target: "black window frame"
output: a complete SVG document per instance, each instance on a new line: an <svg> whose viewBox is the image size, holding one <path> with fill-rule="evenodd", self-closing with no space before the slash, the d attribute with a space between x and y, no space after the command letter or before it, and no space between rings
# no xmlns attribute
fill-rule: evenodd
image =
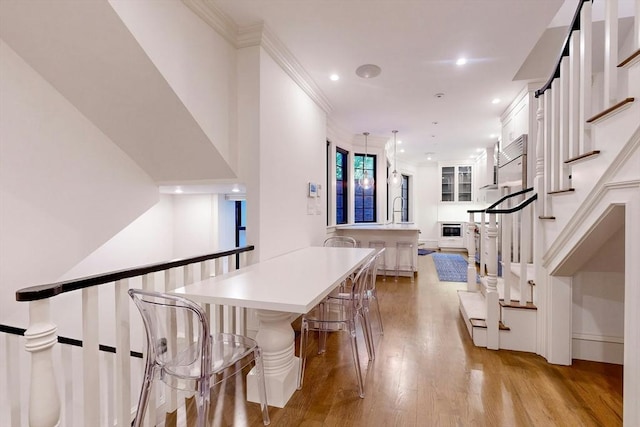
<svg viewBox="0 0 640 427"><path fill-rule="evenodd" d="M409 222L409 203L410 201L409 196L410 192L409 190L410 180L408 175L401 174L401 189L402 203L401 222Z"/></svg>
<svg viewBox="0 0 640 427"><path fill-rule="evenodd" d="M377 220L377 183L376 179L377 166L376 155L366 154L366 163L371 163L371 168L367 167L366 169L374 179L374 185L368 190L363 190L358 181L361 175L355 172L363 169L357 165L361 164L360 159L365 159L365 153L354 153L354 223L375 223ZM367 215L366 210L371 209L371 215ZM369 203L371 208L364 207ZM370 190L371 194L364 194ZM367 201L368 197L372 198Z"/></svg>
<svg viewBox="0 0 640 427"><path fill-rule="evenodd" d="M347 224L349 220L349 206L348 202L349 190L349 153L348 151L336 146L336 154L335 158L336 166L336 173L335 177L336 189L336 198L335 217L336 225ZM342 165L338 165L338 154L342 155ZM338 168L340 168L342 173L341 176L341 180L338 179ZM338 218L340 206L342 210L342 218Z"/></svg>

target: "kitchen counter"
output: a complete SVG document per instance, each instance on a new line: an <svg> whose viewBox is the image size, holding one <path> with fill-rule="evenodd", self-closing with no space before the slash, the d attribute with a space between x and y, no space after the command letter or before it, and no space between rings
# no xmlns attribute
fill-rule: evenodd
<svg viewBox="0 0 640 427"><path fill-rule="evenodd" d="M385 242L385 263L387 274L395 274L396 254L396 243L401 242L408 242L412 243L414 248L412 256L413 260L413 272L408 269L399 272L399 275L410 276L414 274L417 270L417 256L419 229L414 223L408 222L400 223L362 223L336 226L336 235L353 237L359 244L359 246L364 248L369 247L370 242L377 241L381 241ZM404 260L401 264L408 264Z"/></svg>
<svg viewBox="0 0 640 427"><path fill-rule="evenodd" d="M387 231L400 230L419 231L419 228L413 223L389 223L385 224L377 223L366 223L362 224L355 224L335 226L337 230L374 230Z"/></svg>

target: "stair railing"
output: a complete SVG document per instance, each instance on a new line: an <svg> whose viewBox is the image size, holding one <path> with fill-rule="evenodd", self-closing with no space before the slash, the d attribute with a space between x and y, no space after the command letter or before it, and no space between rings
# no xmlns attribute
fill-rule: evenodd
<svg viewBox="0 0 640 427"><path fill-rule="evenodd" d="M534 184L537 193L541 195L537 215L544 219L553 217L547 195L574 191L571 184L571 162L599 153L594 147L591 125L600 117L614 113L630 106L634 98L619 99L618 86L619 71L627 61L618 64L619 56L618 29L619 23L618 10L619 0L596 0L604 2L604 68L601 82L594 85L593 64L593 35L592 0L580 0L557 61L554 71L544 86L534 93L539 102L537 108L536 173ZM633 40L637 55L640 48L640 2L635 0L635 25L633 31ZM599 107L602 113L594 115ZM594 106L594 101L598 101L599 106Z"/></svg>
<svg viewBox="0 0 640 427"><path fill-rule="evenodd" d="M250 245L190 258L180 259L56 283L23 288L16 292L16 301L29 302L29 325L24 334L24 349L31 354L28 412L29 425L35 427L72 426L77 411L82 412L82 420L75 420L75 425L97 426L102 425L130 426L132 417L131 409L136 396L132 396L132 366L142 368L142 362L132 364L131 357L141 356L131 352L129 288L141 285L143 289L167 292L197 280L235 270L237 261L241 267L250 263L248 257L254 246ZM12 426L22 425L23 410L21 402L20 385L26 383L20 376L20 354L16 342L21 329L3 326L1 331L6 344L5 364L12 375L7 375L6 394L9 400L9 413L5 415L5 422ZM82 341L57 337L57 327L51 314L51 300L55 295L81 291L81 305L65 308L82 312ZM206 309L211 320L211 331L246 334L246 310L227 306L207 305ZM100 300L98 292L106 285L112 285L115 304L113 312L109 319L114 319L115 347L108 348L99 343L100 309L110 304ZM72 364L72 345L57 346L58 342L66 344L82 345L82 379L71 377L78 368ZM111 358L106 362L107 380L113 379L113 384L101 385L101 361L105 350L115 352L115 362ZM177 409L177 399L174 390L165 400L165 406L161 411ZM82 390L74 395L74 382L78 383ZM64 402L59 398L58 389L64 391ZM149 408L156 408L156 401L151 400Z"/></svg>
<svg viewBox="0 0 640 427"><path fill-rule="evenodd" d="M520 296L518 301L521 305L525 305L528 301L527 295L531 295L527 288L530 285L528 279L528 264L532 259L533 237L533 203L537 198L537 193L519 203L518 205L508 208L488 209L487 213L495 215L501 215L502 257L502 274L504 286L503 301L509 305L513 300L511 296L511 262L513 254L519 251L519 290ZM512 237L518 230L520 234L519 244L514 246ZM513 226L516 213L520 215L519 220L519 227L514 228Z"/></svg>
<svg viewBox="0 0 640 427"><path fill-rule="evenodd" d="M497 286L498 254L497 246L499 229L496 215L503 211L494 209L504 203L508 203L514 198L533 191L533 188L528 188L504 196L484 210L468 210L469 216L469 222L480 229L479 243L481 256L480 261L481 275L485 276L487 285L484 291L487 309L486 317L487 331L487 349L499 349L499 338L500 304ZM477 288L476 284L475 267L473 277L471 277L470 269L475 265L475 259L469 256L468 279L467 288L471 290ZM468 239L468 250L474 253L475 243L472 239ZM476 225L475 214L480 214L480 225ZM535 199L535 195L529 199L528 205ZM504 233L504 224L500 224ZM469 234L473 228L469 226ZM524 205L522 201L518 206ZM488 214L488 223L486 220Z"/></svg>

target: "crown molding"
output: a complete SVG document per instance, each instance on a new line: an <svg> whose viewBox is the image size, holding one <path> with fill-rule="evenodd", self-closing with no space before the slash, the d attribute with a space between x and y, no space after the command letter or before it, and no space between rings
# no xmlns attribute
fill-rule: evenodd
<svg viewBox="0 0 640 427"><path fill-rule="evenodd" d="M188 7L237 49L255 46L261 46L297 85L327 114L331 111L332 107L328 99L295 57L270 28L263 23L246 26L241 28L211 0L181 0Z"/></svg>

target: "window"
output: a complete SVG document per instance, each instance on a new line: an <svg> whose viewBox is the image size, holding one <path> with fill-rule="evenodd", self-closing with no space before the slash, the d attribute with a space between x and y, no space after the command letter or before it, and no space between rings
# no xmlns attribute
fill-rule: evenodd
<svg viewBox="0 0 640 427"><path fill-rule="evenodd" d="M355 154L354 159L354 177L355 181L354 214L354 222L358 223L363 222L375 222L377 217L376 212L376 187L375 182L372 187L365 189L360 186L359 181L363 174L363 166L369 176L376 177L376 155L367 155L366 160L364 154Z"/></svg>
<svg viewBox="0 0 640 427"><path fill-rule="evenodd" d="M246 246L246 216L247 218L246 209L246 201L242 200L243 201L235 201L235 241L236 247L242 246ZM240 254L236 254L236 269L240 268Z"/></svg>
<svg viewBox="0 0 640 427"><path fill-rule="evenodd" d="M402 204L401 221L405 222L409 222L409 177L405 175L401 175L402 178L401 187Z"/></svg>
<svg viewBox="0 0 640 427"><path fill-rule="evenodd" d="M472 195L472 166L461 165L463 166L445 166L441 167L441 202L470 202L473 200Z"/></svg>
<svg viewBox="0 0 640 427"><path fill-rule="evenodd" d="M348 221L348 152L336 146L336 224L346 224Z"/></svg>

